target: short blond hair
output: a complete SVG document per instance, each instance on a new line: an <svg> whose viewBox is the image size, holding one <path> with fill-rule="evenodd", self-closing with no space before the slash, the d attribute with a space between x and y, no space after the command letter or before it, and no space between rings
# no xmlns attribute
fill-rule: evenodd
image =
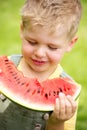
<svg viewBox="0 0 87 130"><path fill-rule="evenodd" d="M50 29L50 31L55 31L55 29L58 25L62 25L62 27L67 29L67 34L72 38L75 34L77 32L81 16L82 12L82 7L80 1L81 0L26 0L25 4L22 9L21 12L23 25L25 26L30 22L32 22L34 26L35 25L40 25L42 26Z"/></svg>

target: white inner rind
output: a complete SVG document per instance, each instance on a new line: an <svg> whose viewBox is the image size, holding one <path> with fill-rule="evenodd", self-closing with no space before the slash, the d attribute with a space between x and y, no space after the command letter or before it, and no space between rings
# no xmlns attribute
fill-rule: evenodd
<svg viewBox="0 0 87 130"><path fill-rule="evenodd" d="M30 99L26 100L21 96L20 97L20 93L15 95L14 91L13 93L12 90L8 89L9 88L5 86L7 85L4 85L1 81L0 83L0 92L2 93L11 100L27 108L28 108L41 111L52 111L54 108L54 103L53 105L51 104L46 104L42 102L44 101L37 102L33 102L31 98L31 101ZM77 88L76 92L73 96L74 100L76 100L79 95L81 91L81 86L77 84L77 86L76 84Z"/></svg>

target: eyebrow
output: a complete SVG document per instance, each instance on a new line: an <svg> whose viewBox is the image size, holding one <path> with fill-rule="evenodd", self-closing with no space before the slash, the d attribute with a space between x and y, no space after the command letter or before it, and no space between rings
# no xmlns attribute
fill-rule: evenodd
<svg viewBox="0 0 87 130"><path fill-rule="evenodd" d="M48 42L47 44L54 47L58 47L61 46L57 44L59 43L54 43ZM29 39L27 40L32 40L34 42L39 43L36 39L32 38L29 36L25 38Z"/></svg>

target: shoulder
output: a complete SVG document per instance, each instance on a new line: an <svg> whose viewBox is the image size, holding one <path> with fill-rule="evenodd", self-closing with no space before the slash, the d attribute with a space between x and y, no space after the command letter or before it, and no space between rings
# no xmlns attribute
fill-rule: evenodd
<svg viewBox="0 0 87 130"><path fill-rule="evenodd" d="M20 54L14 54L7 57L16 65L17 67L22 57L22 55Z"/></svg>
<svg viewBox="0 0 87 130"><path fill-rule="evenodd" d="M75 85L75 87L76 85L78 89L79 87L79 93L81 91L82 85L71 76L65 71L63 70L61 74L60 73L60 77L64 78L68 81L66 82L69 82Z"/></svg>
<svg viewBox="0 0 87 130"><path fill-rule="evenodd" d="M59 77L63 78L66 78L70 81L78 85L81 85L76 81L75 80L70 74L69 75L59 63L56 69L53 73L52 75L51 73L51 77L50 75L49 79L56 78L61 78Z"/></svg>
<svg viewBox="0 0 87 130"><path fill-rule="evenodd" d="M64 78L68 78L72 79L72 78L63 68L59 63L55 71L51 74L49 78L51 78L49 79L61 77Z"/></svg>

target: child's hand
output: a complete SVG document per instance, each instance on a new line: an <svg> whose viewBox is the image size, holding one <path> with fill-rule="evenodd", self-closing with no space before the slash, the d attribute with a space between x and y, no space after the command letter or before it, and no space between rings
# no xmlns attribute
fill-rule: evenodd
<svg viewBox="0 0 87 130"><path fill-rule="evenodd" d="M68 95L69 96L66 96L62 93L60 93L59 96L58 100L57 98L56 101L55 105L54 110L51 116L50 115L50 120L55 123L57 122L57 123L62 121L63 122L71 118L74 114L76 110L77 106L76 102L74 101L72 97Z"/></svg>

